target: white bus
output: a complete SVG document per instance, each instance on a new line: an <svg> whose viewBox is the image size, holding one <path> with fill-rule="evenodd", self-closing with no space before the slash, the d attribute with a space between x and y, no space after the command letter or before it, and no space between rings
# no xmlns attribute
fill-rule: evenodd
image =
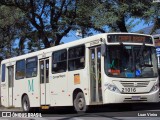
<svg viewBox="0 0 160 120"><path fill-rule="evenodd" d="M1 63L1 102L3 106L8 107L12 106L17 107L22 107L24 111L29 111L35 107L39 107L42 109L48 109L49 107L62 106L73 106L77 112L85 112L88 105L100 105L114 103L138 103L159 102L159 94L157 62L154 40L150 35L130 33L103 33L65 44L53 47L35 52L20 56L4 60Z"/></svg>

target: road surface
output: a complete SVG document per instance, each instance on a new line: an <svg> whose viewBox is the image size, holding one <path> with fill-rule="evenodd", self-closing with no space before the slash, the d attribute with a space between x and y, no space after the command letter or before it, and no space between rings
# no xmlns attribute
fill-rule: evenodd
<svg viewBox="0 0 160 120"><path fill-rule="evenodd" d="M51 111L43 111L36 113L41 116L39 117L29 117L31 118L23 117L24 118L16 117L11 118L7 117L1 117L0 120L41 120L136 120L160 120L160 103L157 104L128 104L114 105L96 106L91 106L88 112L86 113L84 113L78 114L73 111L72 107L51 109L53 110ZM12 113L16 111L16 114L20 113L20 111L22 110L20 109L16 109L12 108L8 109L2 108L4 109L0 109L0 111L12 112ZM21 114L25 114L23 113L21 113ZM32 114L34 113L29 113Z"/></svg>

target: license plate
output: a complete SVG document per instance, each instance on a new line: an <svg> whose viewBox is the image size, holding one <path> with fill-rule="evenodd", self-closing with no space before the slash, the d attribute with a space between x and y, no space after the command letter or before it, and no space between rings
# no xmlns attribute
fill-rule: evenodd
<svg viewBox="0 0 160 120"><path fill-rule="evenodd" d="M122 88L122 93L135 93L136 92L136 88Z"/></svg>
<svg viewBox="0 0 160 120"><path fill-rule="evenodd" d="M132 96L132 100L140 100L140 96Z"/></svg>

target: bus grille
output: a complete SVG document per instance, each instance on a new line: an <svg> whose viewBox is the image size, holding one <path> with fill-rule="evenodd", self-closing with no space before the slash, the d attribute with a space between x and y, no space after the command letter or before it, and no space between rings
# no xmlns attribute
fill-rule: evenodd
<svg viewBox="0 0 160 120"><path fill-rule="evenodd" d="M135 81L137 82L133 81L135 82L131 81L121 81L121 83L123 86L124 87L147 87L149 83L149 81Z"/></svg>

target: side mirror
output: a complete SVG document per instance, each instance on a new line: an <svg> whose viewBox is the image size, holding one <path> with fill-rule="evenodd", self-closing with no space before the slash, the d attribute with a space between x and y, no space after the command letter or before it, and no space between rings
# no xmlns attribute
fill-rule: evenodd
<svg viewBox="0 0 160 120"><path fill-rule="evenodd" d="M106 55L106 44L103 44L102 42L101 47L101 55L104 56Z"/></svg>

